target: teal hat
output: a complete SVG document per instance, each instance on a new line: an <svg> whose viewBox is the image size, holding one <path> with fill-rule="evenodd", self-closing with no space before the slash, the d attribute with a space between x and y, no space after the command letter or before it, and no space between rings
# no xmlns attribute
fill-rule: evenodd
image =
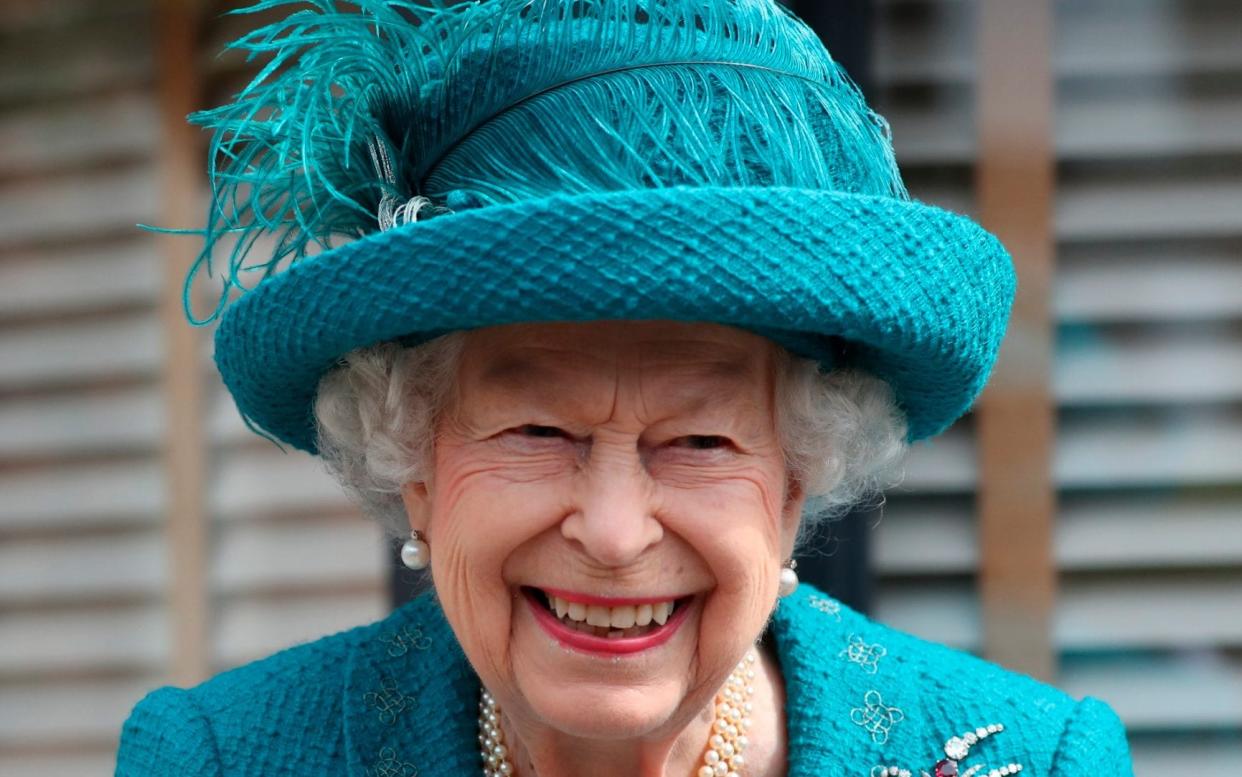
<svg viewBox="0 0 1242 777"><path fill-rule="evenodd" d="M855 365L889 382L906 417L911 441L937 434L967 410L986 381L1004 332L1014 291L1013 267L1001 242L968 218L910 199L894 161L890 132L810 29L772 0L353 0L268 0L234 13L300 9L231 43L265 65L230 104L191 115L190 120L212 129L211 197L203 250L187 281L187 310L197 324L219 319L215 342L216 365L249 425L297 448L316 451L313 401L320 378L352 350L388 340L416 344L449 331L518 322L629 319L717 322L758 332L829 367ZM222 253L229 262L218 306L203 318L190 311L190 288Z"/></svg>

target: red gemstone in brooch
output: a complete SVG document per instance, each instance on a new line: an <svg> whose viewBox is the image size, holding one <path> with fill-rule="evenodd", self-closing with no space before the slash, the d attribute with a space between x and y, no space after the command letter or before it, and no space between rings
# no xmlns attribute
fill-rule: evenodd
<svg viewBox="0 0 1242 777"><path fill-rule="evenodd" d="M946 757L935 764L931 771L920 770L921 777L1006 777L1017 774L1023 770L1022 764L1012 763L983 772L987 767L983 765L976 765L969 767L964 771L960 771L961 761L968 757L971 747L990 736L1002 732L1005 727L1001 724L991 724L948 739L943 748ZM895 766L875 766L871 771L870 777L914 777L914 773L910 770Z"/></svg>

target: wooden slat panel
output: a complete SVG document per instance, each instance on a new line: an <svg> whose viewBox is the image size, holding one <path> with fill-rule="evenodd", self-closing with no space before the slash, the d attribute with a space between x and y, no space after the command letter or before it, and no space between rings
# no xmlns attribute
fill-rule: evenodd
<svg viewBox="0 0 1242 777"><path fill-rule="evenodd" d="M1057 483L1063 488L1111 488L1130 487L1147 488L1163 485L1226 484L1242 482L1242 411L1233 408L1204 407L1157 411L1123 410L1062 414L1062 433L1057 445L1054 463Z"/></svg>
<svg viewBox="0 0 1242 777"><path fill-rule="evenodd" d="M100 233L115 233L122 230L132 230L139 235L136 224L154 222L157 209L158 197L155 168L146 163L52 179L34 179L8 183L0 187L0 244L24 244L45 241L62 241L68 239L89 240Z"/></svg>
<svg viewBox="0 0 1242 777"><path fill-rule="evenodd" d="M1238 593L1242 588L1242 569L1234 573L1182 573L1178 575L1115 575L1102 579L1069 578L1063 582L1064 592L1057 611L1055 632L1057 644L1069 649L1112 649L1121 647L1208 648L1220 645L1242 646L1242 605Z"/></svg>
<svg viewBox="0 0 1242 777"><path fill-rule="evenodd" d="M90 774L101 775L111 773L115 767L115 758L110 749L104 749L97 753L91 754L55 754L16 756L6 756L0 752L0 774L22 775L24 777L79 777Z"/></svg>
<svg viewBox="0 0 1242 777"><path fill-rule="evenodd" d="M1220 236L1232 237L1242 233L1242 173L1218 173L1211 175L1178 175L1167 169L1136 170L1129 169L1089 174L1085 170L1066 175L1056 203L1056 232L1061 241L1098 241Z"/></svg>
<svg viewBox="0 0 1242 777"><path fill-rule="evenodd" d="M0 473L0 531L57 531L70 532L86 527L117 524L155 524L164 506L162 474L157 464L149 459L134 462L91 463L27 472Z"/></svg>
<svg viewBox="0 0 1242 777"><path fill-rule="evenodd" d="M1163 731L1229 728L1242 727L1242 662L1195 652L1164 654L1103 655L1066 658L1062 686L1076 696L1093 695L1107 699L1131 729L1153 729ZM1197 751L1192 748L1184 752L1186 768L1199 766ZM1169 774L1192 774L1196 771L1174 771Z"/></svg>
<svg viewBox="0 0 1242 777"><path fill-rule="evenodd" d="M1056 397L1061 406L1166 403L1224 402L1242 400L1242 325L1217 324L1191 327L1151 326L1110 327L1094 326L1065 327L1061 329L1053 378Z"/></svg>
<svg viewBox="0 0 1242 777"><path fill-rule="evenodd" d="M152 386L132 389L114 389L50 398L39 397L0 402L0 460L17 460L23 457L49 458L128 452L155 453L163 428L163 398Z"/></svg>
<svg viewBox="0 0 1242 777"><path fill-rule="evenodd" d="M1068 570L1153 567L1242 566L1242 493L1157 492L1068 496L1063 499L1057 533L1057 554L1060 567Z"/></svg>
<svg viewBox="0 0 1242 777"><path fill-rule="evenodd" d="M1183 243L1175 245L1126 244L1107 250L1096 246L1088 251L1062 251L1054 298L1058 319L1068 322L1192 321L1242 317L1242 243Z"/></svg>
<svg viewBox="0 0 1242 777"><path fill-rule="evenodd" d="M958 425L931 441L922 442L912 446L904 465L905 477L894 493L924 492L933 493L972 491L977 478L976 442L963 422Z"/></svg>
<svg viewBox="0 0 1242 777"><path fill-rule="evenodd" d="M1077 78L1123 77L1131 79L1155 76L1232 72L1242 71L1242 49L1237 44L1242 28L1242 21L1233 2L1187 2L1183 0L1130 0L1123 4L1074 0L1058 0L1055 59L1059 76Z"/></svg>
<svg viewBox="0 0 1242 777"><path fill-rule="evenodd" d="M889 580L876 593L874 615L882 622L925 639L963 650L978 652L982 644L982 617L979 600L972 581L955 579L937 579L921 581Z"/></svg>
<svg viewBox="0 0 1242 777"><path fill-rule="evenodd" d="M243 522L231 522L221 527L210 573L215 590L232 593L269 588L292 590L300 586L316 587L372 585L379 589L386 580L384 567L385 555L378 527L360 517L275 524L251 524Z"/></svg>
<svg viewBox="0 0 1242 777"><path fill-rule="evenodd" d="M223 519L237 518L258 513L294 513L305 510L320 513L330 510L339 510L343 513L351 512L352 508L345 495L323 468L319 460L299 451L281 453L274 446L261 448L231 451L221 459L208 487L212 513Z"/></svg>
<svg viewBox="0 0 1242 777"><path fill-rule="evenodd" d="M1142 493L1109 493L1066 496L1062 501L1054 536L1054 549L1059 569L1068 571L1227 567L1242 565L1242 495L1157 492ZM931 575L965 575L973 572L978 562L978 546L974 531L974 515L970 505L954 500L927 503L925 496L890 500L885 508L874 546L874 564L879 573L890 576Z"/></svg>
<svg viewBox="0 0 1242 777"><path fill-rule="evenodd" d="M212 635L212 648L215 661L222 666L233 666L264 656L283 648L381 618L387 611L387 589L378 585L373 591L355 592L331 595L320 592L301 598L280 597L272 599L256 598L231 599L223 603L219 610L219 618Z"/></svg>
<svg viewBox="0 0 1242 777"><path fill-rule="evenodd" d="M1210 731L1193 735L1154 737L1140 733L1131 735L1130 742L1136 775L1174 775L1185 769L1192 757L1195 770L1201 774L1235 774L1242 771L1242 737Z"/></svg>
<svg viewBox="0 0 1242 777"><path fill-rule="evenodd" d="M157 602L152 604L104 606L90 609L56 609L43 612L8 612L0 621L0 669L6 680L6 690L29 674L45 674L53 672L84 672L122 668L150 671L163 665L169 655L167 614Z"/></svg>
<svg viewBox="0 0 1242 777"><path fill-rule="evenodd" d="M43 171L68 169L114 159L130 159L145 156L156 142L158 124L151 96L143 90L129 92L52 106L40 106L9 114L0 114L0 176L29 175Z"/></svg>
<svg viewBox="0 0 1242 777"><path fill-rule="evenodd" d="M157 533L143 530L95 537L47 537L24 540L8 540L0 545L0 605L48 600L72 601L76 598L92 599L141 595L156 601L161 597L166 580L162 543Z"/></svg>
<svg viewBox="0 0 1242 777"><path fill-rule="evenodd" d="M77 321L0 332L0 390L27 389L46 386L105 379L152 377L158 369L161 358L159 335L152 313L136 313L83 322Z"/></svg>
<svg viewBox="0 0 1242 777"><path fill-rule="evenodd" d="M158 289L159 273L153 238L136 232L133 238L115 242L94 242L88 245L25 252L5 257L0 263L0 318L37 315L46 316L154 302Z"/></svg>
<svg viewBox="0 0 1242 777"><path fill-rule="evenodd" d="M137 677L123 680L76 681L63 684L42 684L34 686L9 686L0 697L0 752L49 744L60 750L72 750L76 741L116 742L123 722L133 705L161 681L156 677Z"/></svg>

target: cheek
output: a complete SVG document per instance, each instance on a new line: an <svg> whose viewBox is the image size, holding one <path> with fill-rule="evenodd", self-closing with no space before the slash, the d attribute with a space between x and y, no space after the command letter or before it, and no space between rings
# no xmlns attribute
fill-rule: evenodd
<svg viewBox="0 0 1242 777"><path fill-rule="evenodd" d="M679 534L710 569L716 580L718 599L730 602L729 606L762 613L764 618L771 602L767 601L770 587L773 597L779 572L782 534L780 494L774 492L773 484L780 478L756 470L743 477L706 481L695 488L664 488L663 493L667 528Z"/></svg>
<svg viewBox="0 0 1242 777"><path fill-rule="evenodd" d="M508 673L508 650L512 611L521 602L514 599L503 570L524 545L555 524L560 515L558 490L545 480L511 477L511 470L479 457L455 456L451 450L437 458L427 538L432 548L431 570L438 598L463 647L478 670L493 684Z"/></svg>

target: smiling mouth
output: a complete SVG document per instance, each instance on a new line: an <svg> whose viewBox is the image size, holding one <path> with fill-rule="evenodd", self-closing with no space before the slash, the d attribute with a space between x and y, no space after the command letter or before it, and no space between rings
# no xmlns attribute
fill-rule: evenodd
<svg viewBox="0 0 1242 777"><path fill-rule="evenodd" d="M647 636L662 630L676 611L688 604L693 597L689 596L662 601L614 606L608 606L572 601L538 588L523 586L522 592L537 605L547 611L565 628L598 638L617 639Z"/></svg>

